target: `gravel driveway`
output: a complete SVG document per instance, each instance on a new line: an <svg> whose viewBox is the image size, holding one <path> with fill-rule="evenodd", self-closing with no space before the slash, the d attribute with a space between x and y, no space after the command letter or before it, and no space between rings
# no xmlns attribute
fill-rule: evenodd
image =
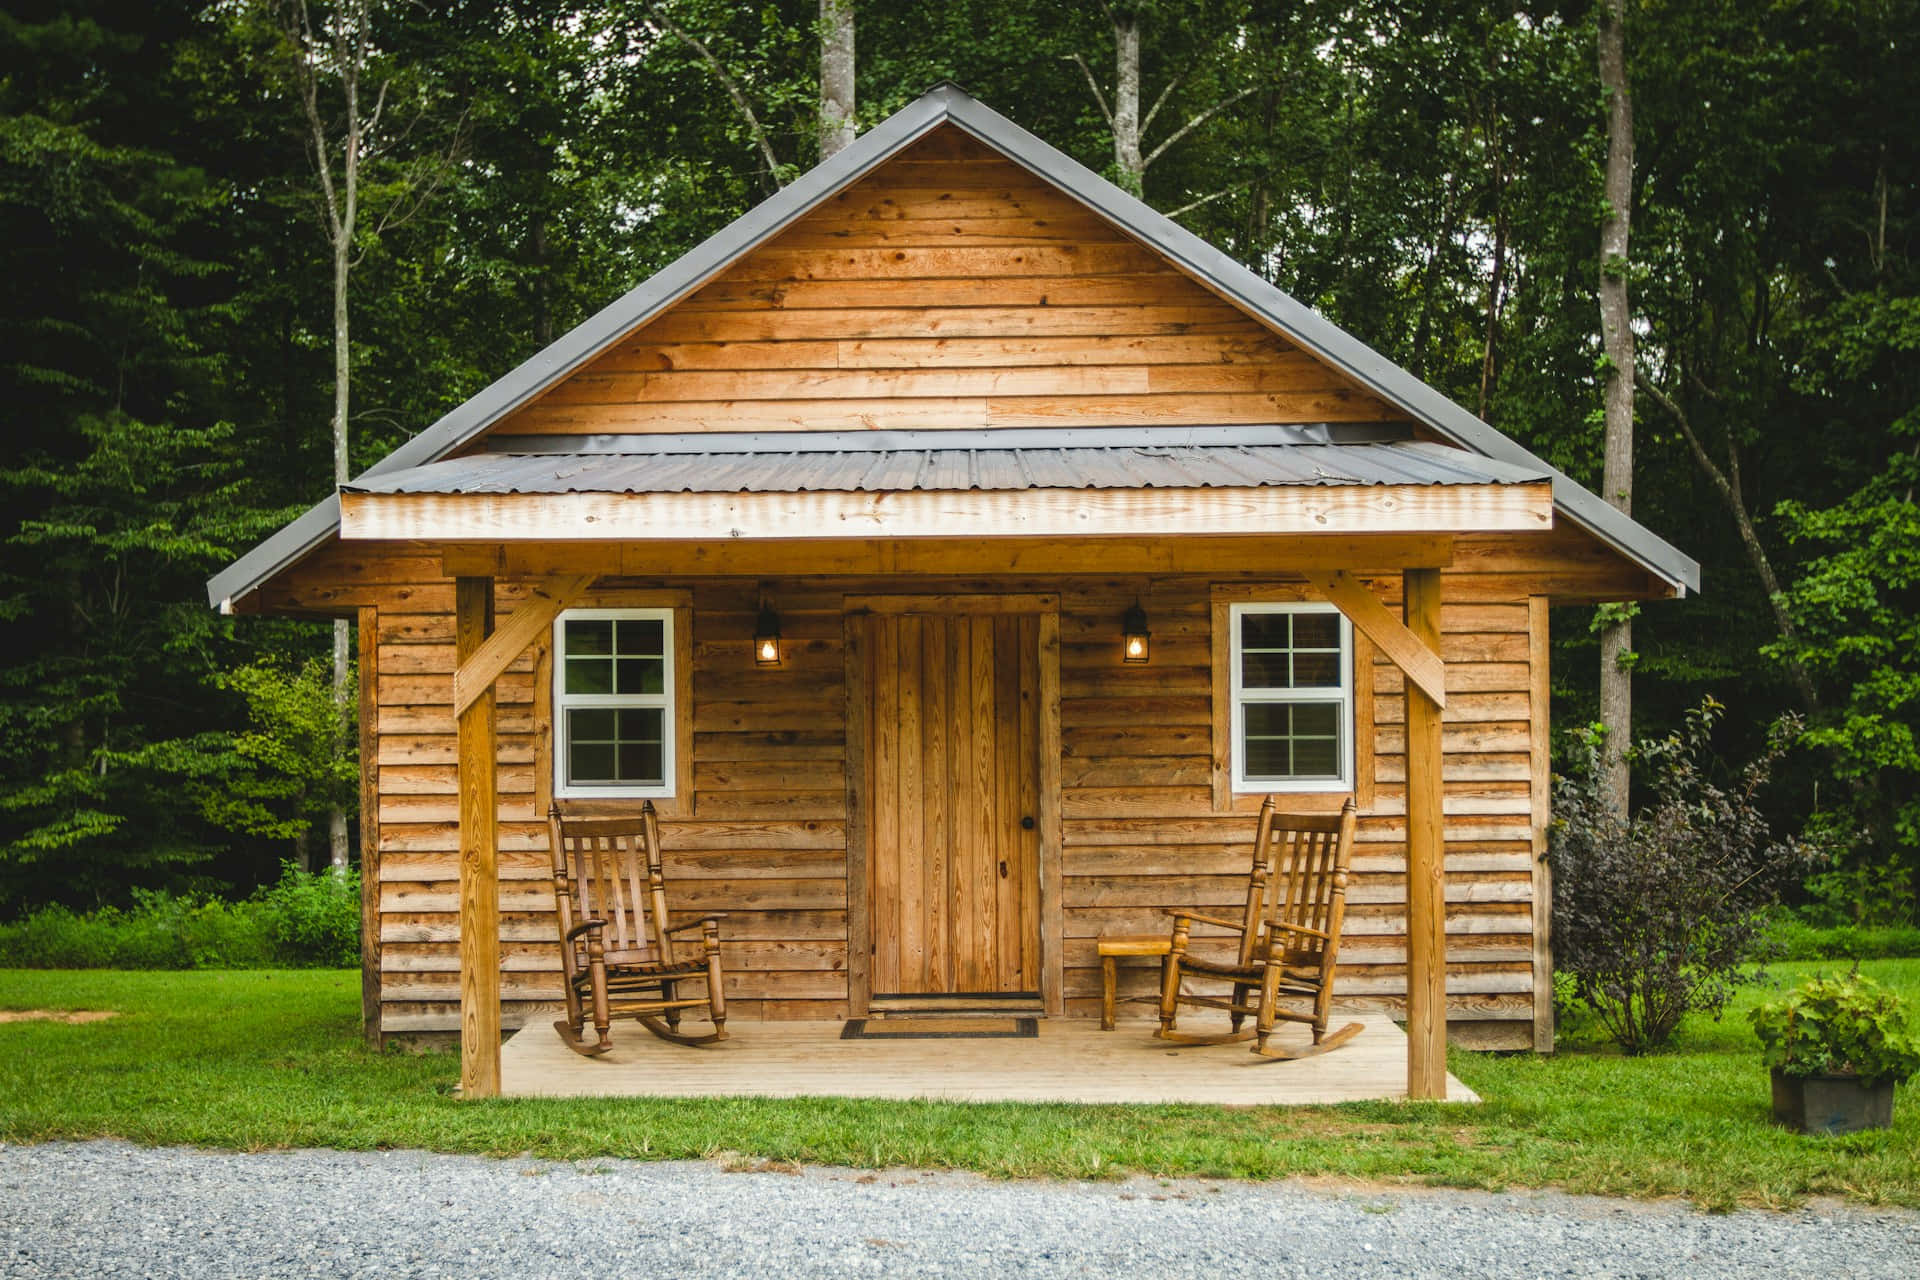
<svg viewBox="0 0 1920 1280"><path fill-rule="evenodd" d="M886 1171L729 1172L712 1163L500 1160L409 1152L222 1154L102 1142L0 1148L0 1277L410 1277L752 1276L756 1280L824 1276L1524 1276L1920 1276L1920 1214L1833 1209L1709 1216L1676 1206L1532 1193L1325 1191L1298 1186L1156 1181L1092 1184L992 1182L966 1175ZM1269 1241L1256 1255L1244 1242Z"/></svg>

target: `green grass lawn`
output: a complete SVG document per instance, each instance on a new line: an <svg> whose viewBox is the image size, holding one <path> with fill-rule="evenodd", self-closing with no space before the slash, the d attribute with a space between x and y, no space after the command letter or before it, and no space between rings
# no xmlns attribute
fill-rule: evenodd
<svg viewBox="0 0 1920 1280"><path fill-rule="evenodd" d="M998 1176L1099 1177L1135 1172L1166 1177L1271 1178L1294 1175L1475 1188L1546 1187L1609 1195L1685 1197L1707 1207L1787 1206L1813 1194L1865 1203L1920 1206L1920 1101L1903 1085L1893 1131L1836 1138L1802 1138L1769 1125L1767 1081L1743 1010L1772 990L1749 990L1722 1022L1692 1019L1674 1052L1637 1060L1573 1043L1552 1059L1453 1053L1450 1067L1486 1100L1481 1106L1375 1103L1288 1109L747 1100L456 1101L453 1054L373 1053L358 1039L358 974L342 972L154 972L0 970L0 1009L116 1009L122 1016L101 1023L0 1023L0 1141L103 1137L248 1150L279 1147L400 1148L568 1159L736 1156L737 1160L967 1169ZM1866 962L1862 970L1920 1003L1920 959ZM1777 965L1775 984L1841 965Z"/></svg>

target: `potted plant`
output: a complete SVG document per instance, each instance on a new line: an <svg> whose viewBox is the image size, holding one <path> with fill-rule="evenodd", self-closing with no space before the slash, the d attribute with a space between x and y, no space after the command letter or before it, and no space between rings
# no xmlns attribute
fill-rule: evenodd
<svg viewBox="0 0 1920 1280"><path fill-rule="evenodd" d="M1763 1046L1763 1060L1771 1069L1774 1121L1807 1134L1837 1134L1890 1126L1895 1085L1920 1071L1920 1040L1905 1027L1905 1008L1901 997L1856 972L1842 978L1813 978L1784 998L1753 1009L1748 1015Z"/></svg>

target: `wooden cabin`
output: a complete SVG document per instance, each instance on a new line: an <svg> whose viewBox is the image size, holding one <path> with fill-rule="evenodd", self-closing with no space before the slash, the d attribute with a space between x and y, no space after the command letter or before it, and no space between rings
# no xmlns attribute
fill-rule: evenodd
<svg viewBox="0 0 1920 1280"><path fill-rule="evenodd" d="M456 1032L483 1058L491 1028L547 1019L560 994L544 816L552 801L586 812L658 807L676 908L726 911L727 999L737 1019L858 1017L894 998L994 993L1056 1017L1097 1014L1099 935L1165 927L1165 909L1238 903L1258 799L1330 809L1351 793L1361 813L1340 998L1413 1014L1415 1039L1497 1049L1550 1045L1548 891L1539 857L1548 818L1548 604L1674 597L1698 586L1695 562L1324 319L956 88L939 86L465 403L211 580L211 602L232 613L350 618L359 627L367 1021L374 1034ZM1145 968L1123 974L1123 997L1152 989Z"/></svg>

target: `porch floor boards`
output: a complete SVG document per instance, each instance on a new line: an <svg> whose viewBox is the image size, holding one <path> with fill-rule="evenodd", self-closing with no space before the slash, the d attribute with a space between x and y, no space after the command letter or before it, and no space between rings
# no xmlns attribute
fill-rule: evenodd
<svg viewBox="0 0 1920 1280"><path fill-rule="evenodd" d="M1338 1051L1296 1061L1258 1061L1247 1044L1177 1046L1153 1039L1154 1021L1122 1020L1114 1032L1101 1032L1095 1019L1040 1019L1038 1038L841 1040L842 1021L729 1022L729 1040L696 1050L663 1043L629 1021L614 1023L614 1049L596 1060L571 1053L546 1021L526 1026L502 1050L502 1094L507 1097L664 1096L836 1097L994 1102L1185 1103L1228 1105L1298 1105L1405 1098L1408 1048L1405 1033L1383 1013L1359 1012L1335 1019L1336 1025L1359 1020L1366 1030ZM1282 1044L1308 1045L1308 1029L1288 1024L1275 1033ZM1477 1096L1449 1074L1448 1099L1477 1103Z"/></svg>

